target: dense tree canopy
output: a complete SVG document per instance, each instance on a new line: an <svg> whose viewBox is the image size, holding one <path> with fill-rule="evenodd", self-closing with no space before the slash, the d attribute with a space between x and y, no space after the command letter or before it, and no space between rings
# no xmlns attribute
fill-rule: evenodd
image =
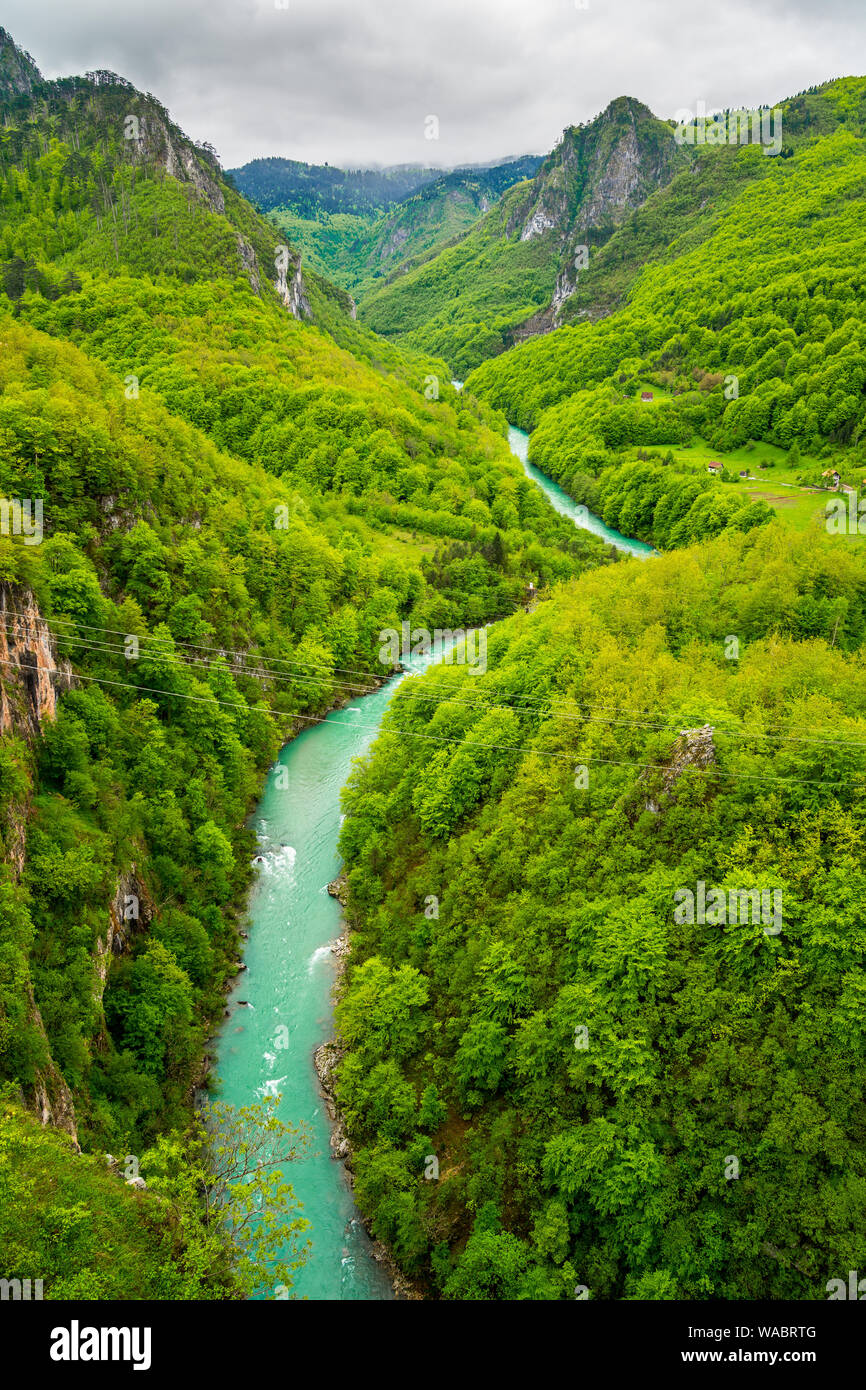
<svg viewBox="0 0 866 1390"><path fill-rule="evenodd" d="M358 1201L406 1268L444 1298L572 1298L580 1285L594 1298L824 1298L827 1277L861 1262L866 1174L863 1158L866 1039L861 1019L866 952L857 885L863 877L866 698L860 654L866 603L865 562L832 542L795 541L777 523L577 581L531 617L512 618L490 635L491 670L480 681L442 667L398 691L375 751L347 788L342 847L348 863L354 947L348 987L337 1014L349 1051L338 1084L355 1142ZM738 892L781 893L782 930L768 933L755 918L718 924L677 920L676 893L702 882ZM411 979L416 1015L397 1048L374 1019L391 1016L396 980ZM676 760L681 729L712 726L713 761ZM739 655L730 660L730 635L739 634Z"/></svg>

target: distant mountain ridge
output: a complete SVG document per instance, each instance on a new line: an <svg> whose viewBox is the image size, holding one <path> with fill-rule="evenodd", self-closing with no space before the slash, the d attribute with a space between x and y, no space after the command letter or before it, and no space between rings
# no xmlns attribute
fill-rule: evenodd
<svg viewBox="0 0 866 1390"><path fill-rule="evenodd" d="M376 213L443 175L441 169L410 165L388 166L381 169L344 169L329 165L317 165L279 157L267 157L253 160L242 166L227 171L238 189L265 212L285 207L307 218L321 213Z"/></svg>
<svg viewBox="0 0 866 1390"><path fill-rule="evenodd" d="M449 179L457 181L477 175L499 192L515 180L500 171L518 164L534 173L543 156L523 155L494 161L456 166L452 169L408 164L363 168L344 168L328 164L320 165L274 156L254 159L241 166L227 170L227 174L237 188L266 213L282 207L304 217L314 217L324 213L377 214L413 195L427 185Z"/></svg>
<svg viewBox="0 0 866 1390"><path fill-rule="evenodd" d="M533 176L542 161L538 156L526 156L494 166L454 170L423 186L381 217L363 240L363 257L367 267L373 275L390 277L404 273L417 261L425 259L449 240L460 237L513 185Z"/></svg>
<svg viewBox="0 0 866 1390"><path fill-rule="evenodd" d="M555 313L575 289L574 257L578 247L602 245L631 213L693 159L692 151L675 143L672 123L658 120L644 104L631 97L619 97L588 124L568 128L532 178L509 189L456 246L451 247L367 296L363 309L365 320L378 332L416 343L438 344L434 350L447 358L458 376L511 344L519 324L532 323L536 332L552 326Z"/></svg>
<svg viewBox="0 0 866 1390"><path fill-rule="evenodd" d="M840 129L857 136L866 126L866 112L861 80L841 77L782 101L782 143L770 159L741 145L679 144L673 122L658 120L646 106L631 97L618 97L593 122L567 129L530 184L515 185L459 242L382 284L363 299L361 314L368 326L397 342L444 356L461 380L485 359L570 320L603 317L621 305L647 260L664 258L678 238L703 239L743 181L761 180L811 142Z"/></svg>
<svg viewBox="0 0 866 1390"><path fill-rule="evenodd" d="M541 162L540 156L526 156L516 160L449 171L423 184L413 192L373 214L318 211L308 217L291 206L275 207L269 214L291 242L303 250L313 268L345 287L360 301L379 286L404 273L461 237L490 209L507 189L533 175Z"/></svg>
<svg viewBox="0 0 866 1390"><path fill-rule="evenodd" d="M525 156L521 160L447 170L424 166L400 165L366 169L344 169L275 157L257 159L227 172L228 181L267 215L306 256L308 264L358 298L396 271L428 256L467 231L509 185L535 172L541 157Z"/></svg>

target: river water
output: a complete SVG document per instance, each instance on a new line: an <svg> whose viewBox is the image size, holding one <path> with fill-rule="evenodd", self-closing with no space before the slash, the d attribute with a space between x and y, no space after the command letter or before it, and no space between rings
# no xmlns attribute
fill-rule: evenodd
<svg viewBox="0 0 866 1390"><path fill-rule="evenodd" d="M335 978L335 958L330 948L340 932L340 905L326 890L341 868L336 847L340 823L340 791L350 775L353 759L364 754L375 737L393 693L411 671L308 728L283 748L270 772L254 818L260 862L249 905L250 932L242 971L228 1000L230 1014L217 1038L215 1071L221 1100L240 1107L268 1095L279 1095L278 1115L287 1123L306 1125L311 1137L304 1155L286 1171L311 1225L312 1255L296 1276L294 1294L314 1300L380 1300L393 1298L389 1280L376 1259L355 1207L342 1164L330 1158L328 1121L311 1058L316 1047L333 1036L332 988ZM527 462L528 435L511 428L508 442L530 478L543 488L556 510L630 554L643 557L653 553L649 545L621 536L573 502L563 490ZM413 672L429 663L412 660Z"/></svg>
<svg viewBox="0 0 866 1390"><path fill-rule="evenodd" d="M556 511L572 520L574 524L597 535L618 549L638 558L646 558L656 553L653 547L639 540L625 536L607 525L597 516L584 507L578 505L567 493L545 474L528 462L529 434L510 426L508 433L509 445L512 451L520 460L527 476L542 488Z"/></svg>

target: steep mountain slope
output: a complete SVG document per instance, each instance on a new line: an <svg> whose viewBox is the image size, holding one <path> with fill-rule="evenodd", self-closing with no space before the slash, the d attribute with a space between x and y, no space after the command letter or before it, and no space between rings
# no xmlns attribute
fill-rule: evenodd
<svg viewBox="0 0 866 1390"><path fill-rule="evenodd" d="M31 56L16 45L11 35L0 26L0 99L23 94L29 94L37 84L41 83L42 77Z"/></svg>
<svg viewBox="0 0 866 1390"><path fill-rule="evenodd" d="M755 525L770 505L782 517L813 532L826 524L827 486L859 490L866 461L866 324L862 309L865 245L861 208L866 177L866 80L846 78L793 100L781 158L767 160L755 147L703 150L691 170L654 196L602 249L567 309L592 316L606 303L615 311L607 318L560 329L481 365L466 386L532 432L530 458L606 521L662 546L709 534L735 514ZM849 541L861 543L855 527Z"/></svg>
<svg viewBox="0 0 866 1390"><path fill-rule="evenodd" d="M12 1100L4 1098L0 1107L0 1162L4 1199L0 1209L0 1245L14 1278L30 1281L30 1298L139 1300L187 1298L196 1287L185 1266L185 1248L168 1224L159 1220L156 1199L121 1182L102 1156L76 1154L60 1131L42 1125ZM218 1273L209 1290L216 1296L231 1296L231 1280Z"/></svg>
<svg viewBox="0 0 866 1390"><path fill-rule="evenodd" d="M373 328L403 341L442 353L461 377L487 357L563 323L602 317L620 306L647 262L667 261L688 245L695 247L711 235L745 184L771 178L779 159L757 159L738 144L676 144L672 125L657 121L638 103L622 97L585 128L567 131L524 197L512 191L509 215L496 221L492 213L456 248L442 253L404 279L371 295L363 313ZM782 146L771 151L786 161L815 140L839 131L859 136L866 123L862 82L853 77L817 86L779 104Z"/></svg>
<svg viewBox="0 0 866 1390"><path fill-rule="evenodd" d="M511 618L490 635L491 671L478 683L441 668L398 691L375 750L347 787L341 847L348 865L352 949L346 990L337 1012L342 1048L336 1088L354 1147L355 1194L376 1233L431 1296L452 1299L823 1299L836 1272L860 1266L866 1205L865 1027L866 937L860 905L866 871L866 687L860 648L866 629L866 558L827 536L793 538L777 525L580 579L532 614ZM739 635L739 659L727 661L731 633Z"/></svg>
<svg viewBox="0 0 866 1390"><path fill-rule="evenodd" d="M170 275L186 282L244 275L255 292L272 287L295 317L308 313L297 252L287 252L282 269L275 265L276 238L266 222L224 180L211 148L190 143L153 96L141 94L114 73L101 72L38 85L33 92L6 99L6 124L0 138L4 175L2 250L4 281L14 296L39 274L28 262L40 262L46 291L56 292L67 269L103 272L124 267L137 275Z"/></svg>
<svg viewBox="0 0 866 1390"><path fill-rule="evenodd" d="M436 671L398 693L378 743L347 789L341 846L348 868L352 949L339 1020L336 1090L352 1144L356 1194L375 1231L431 1296L452 1299L825 1299L835 1272L863 1259L865 1033L859 1022L866 967L860 884L866 871L863 643L866 632L866 548L861 537L832 533L822 519L801 536L772 521L744 481L722 482L687 457L700 436L710 458L767 439L793 459L814 450L857 489L866 464L866 353L864 221L866 79L844 79L794 99L779 159L754 148L706 149L612 233L573 312L614 308L604 320L560 328L478 366L464 386L532 432L530 457L611 523L675 550L580 579L491 634L492 669L476 688L458 672Z"/></svg>
<svg viewBox="0 0 866 1390"><path fill-rule="evenodd" d="M576 248L603 244L627 213L690 161L690 150L674 142L672 125L657 120L643 104L622 96L586 126L568 128L554 151L545 159L533 181L515 186L462 242L372 294L366 300L362 317L377 331L445 356L458 376L508 345L514 328L540 310L554 312L573 286Z"/></svg>
<svg viewBox="0 0 866 1390"><path fill-rule="evenodd" d="M731 206L749 182L776 177L774 159L739 158L740 146L706 146L694 149L695 157L687 172L679 175L666 187L651 195L645 204L629 218L605 246L598 250L578 279L577 287L562 308L557 321L564 323L585 317L598 318L620 306L640 273L649 262L668 261L707 240L717 230ZM840 130L861 137L866 131L866 89L861 79L847 78L814 87L779 105L782 144L780 155L783 160L794 157L798 149Z"/></svg>
<svg viewBox="0 0 866 1390"><path fill-rule="evenodd" d="M823 89L813 102L831 133L792 132L792 157L767 160L754 145L730 151L706 150L693 169L649 202L598 256L610 260L580 295L616 294L615 243L637 271L640 246L655 246L654 255L632 281L626 306L600 322L566 326L484 364L470 377L467 386L521 425L534 429L531 457L558 479L592 476L648 444L685 444L697 434L720 452L765 439L780 448L833 457L845 480L858 487L864 460L866 320L862 311L866 246L861 207L866 179L866 142L860 132L866 79L849 80ZM661 395L649 407L636 398L641 381ZM836 119L826 119L836 103Z"/></svg>
<svg viewBox="0 0 866 1390"><path fill-rule="evenodd" d="M352 672L380 673L378 633L407 619L430 628L482 621L522 602L527 581L554 583L603 558L600 543L579 536L530 489L486 410L451 391L443 363L399 353L353 321L346 294L300 269L300 258L225 180L212 151L192 145L159 104L111 73L18 87L0 106L0 494L5 499L0 547L4 663L0 672L0 913L0 1078L44 1120L66 1130L63 1147L28 1143L29 1128L9 1114L11 1143L34 1161L21 1183L43 1191L42 1165L56 1164L57 1191L65 1190L69 1147L141 1156L156 1137L186 1125L193 1088L202 1081L207 1039L240 955L239 921L252 871L247 812L278 745L343 698ZM203 1236L144 1197L124 1229L152 1273L139 1287L188 1298L242 1293L217 1222ZM115 1297L123 1271L103 1262L90 1270L89 1297ZM7 1275L40 1277L38 1241ZM102 1203L101 1184L82 1171L76 1201ZM56 1260L60 1297L71 1257Z"/></svg>
<svg viewBox="0 0 866 1390"><path fill-rule="evenodd" d="M271 216L293 242L301 247L311 264L344 285L359 302L381 281L405 273L415 261L426 259L444 245L465 233L511 185L533 175L542 161L536 156L527 156L517 161L506 161L493 167L453 171L425 184L374 219L337 214L320 213L314 222L279 207Z"/></svg>

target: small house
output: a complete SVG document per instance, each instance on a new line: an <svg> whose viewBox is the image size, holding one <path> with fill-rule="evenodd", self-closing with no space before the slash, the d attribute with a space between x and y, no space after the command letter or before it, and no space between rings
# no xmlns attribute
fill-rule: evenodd
<svg viewBox="0 0 866 1390"><path fill-rule="evenodd" d="M837 470L829 469L822 472L822 479L829 480L827 485L833 490L838 489L841 479Z"/></svg>
<svg viewBox="0 0 866 1390"><path fill-rule="evenodd" d="M723 465L720 461L710 461L707 466L708 472L715 475L719 475L722 471Z"/></svg>
<svg viewBox="0 0 866 1390"><path fill-rule="evenodd" d="M641 396L641 402L653 402L653 391L642 391Z"/></svg>
<svg viewBox="0 0 866 1390"><path fill-rule="evenodd" d="M740 478L747 478L749 475L747 470L740 470L739 475Z"/></svg>

